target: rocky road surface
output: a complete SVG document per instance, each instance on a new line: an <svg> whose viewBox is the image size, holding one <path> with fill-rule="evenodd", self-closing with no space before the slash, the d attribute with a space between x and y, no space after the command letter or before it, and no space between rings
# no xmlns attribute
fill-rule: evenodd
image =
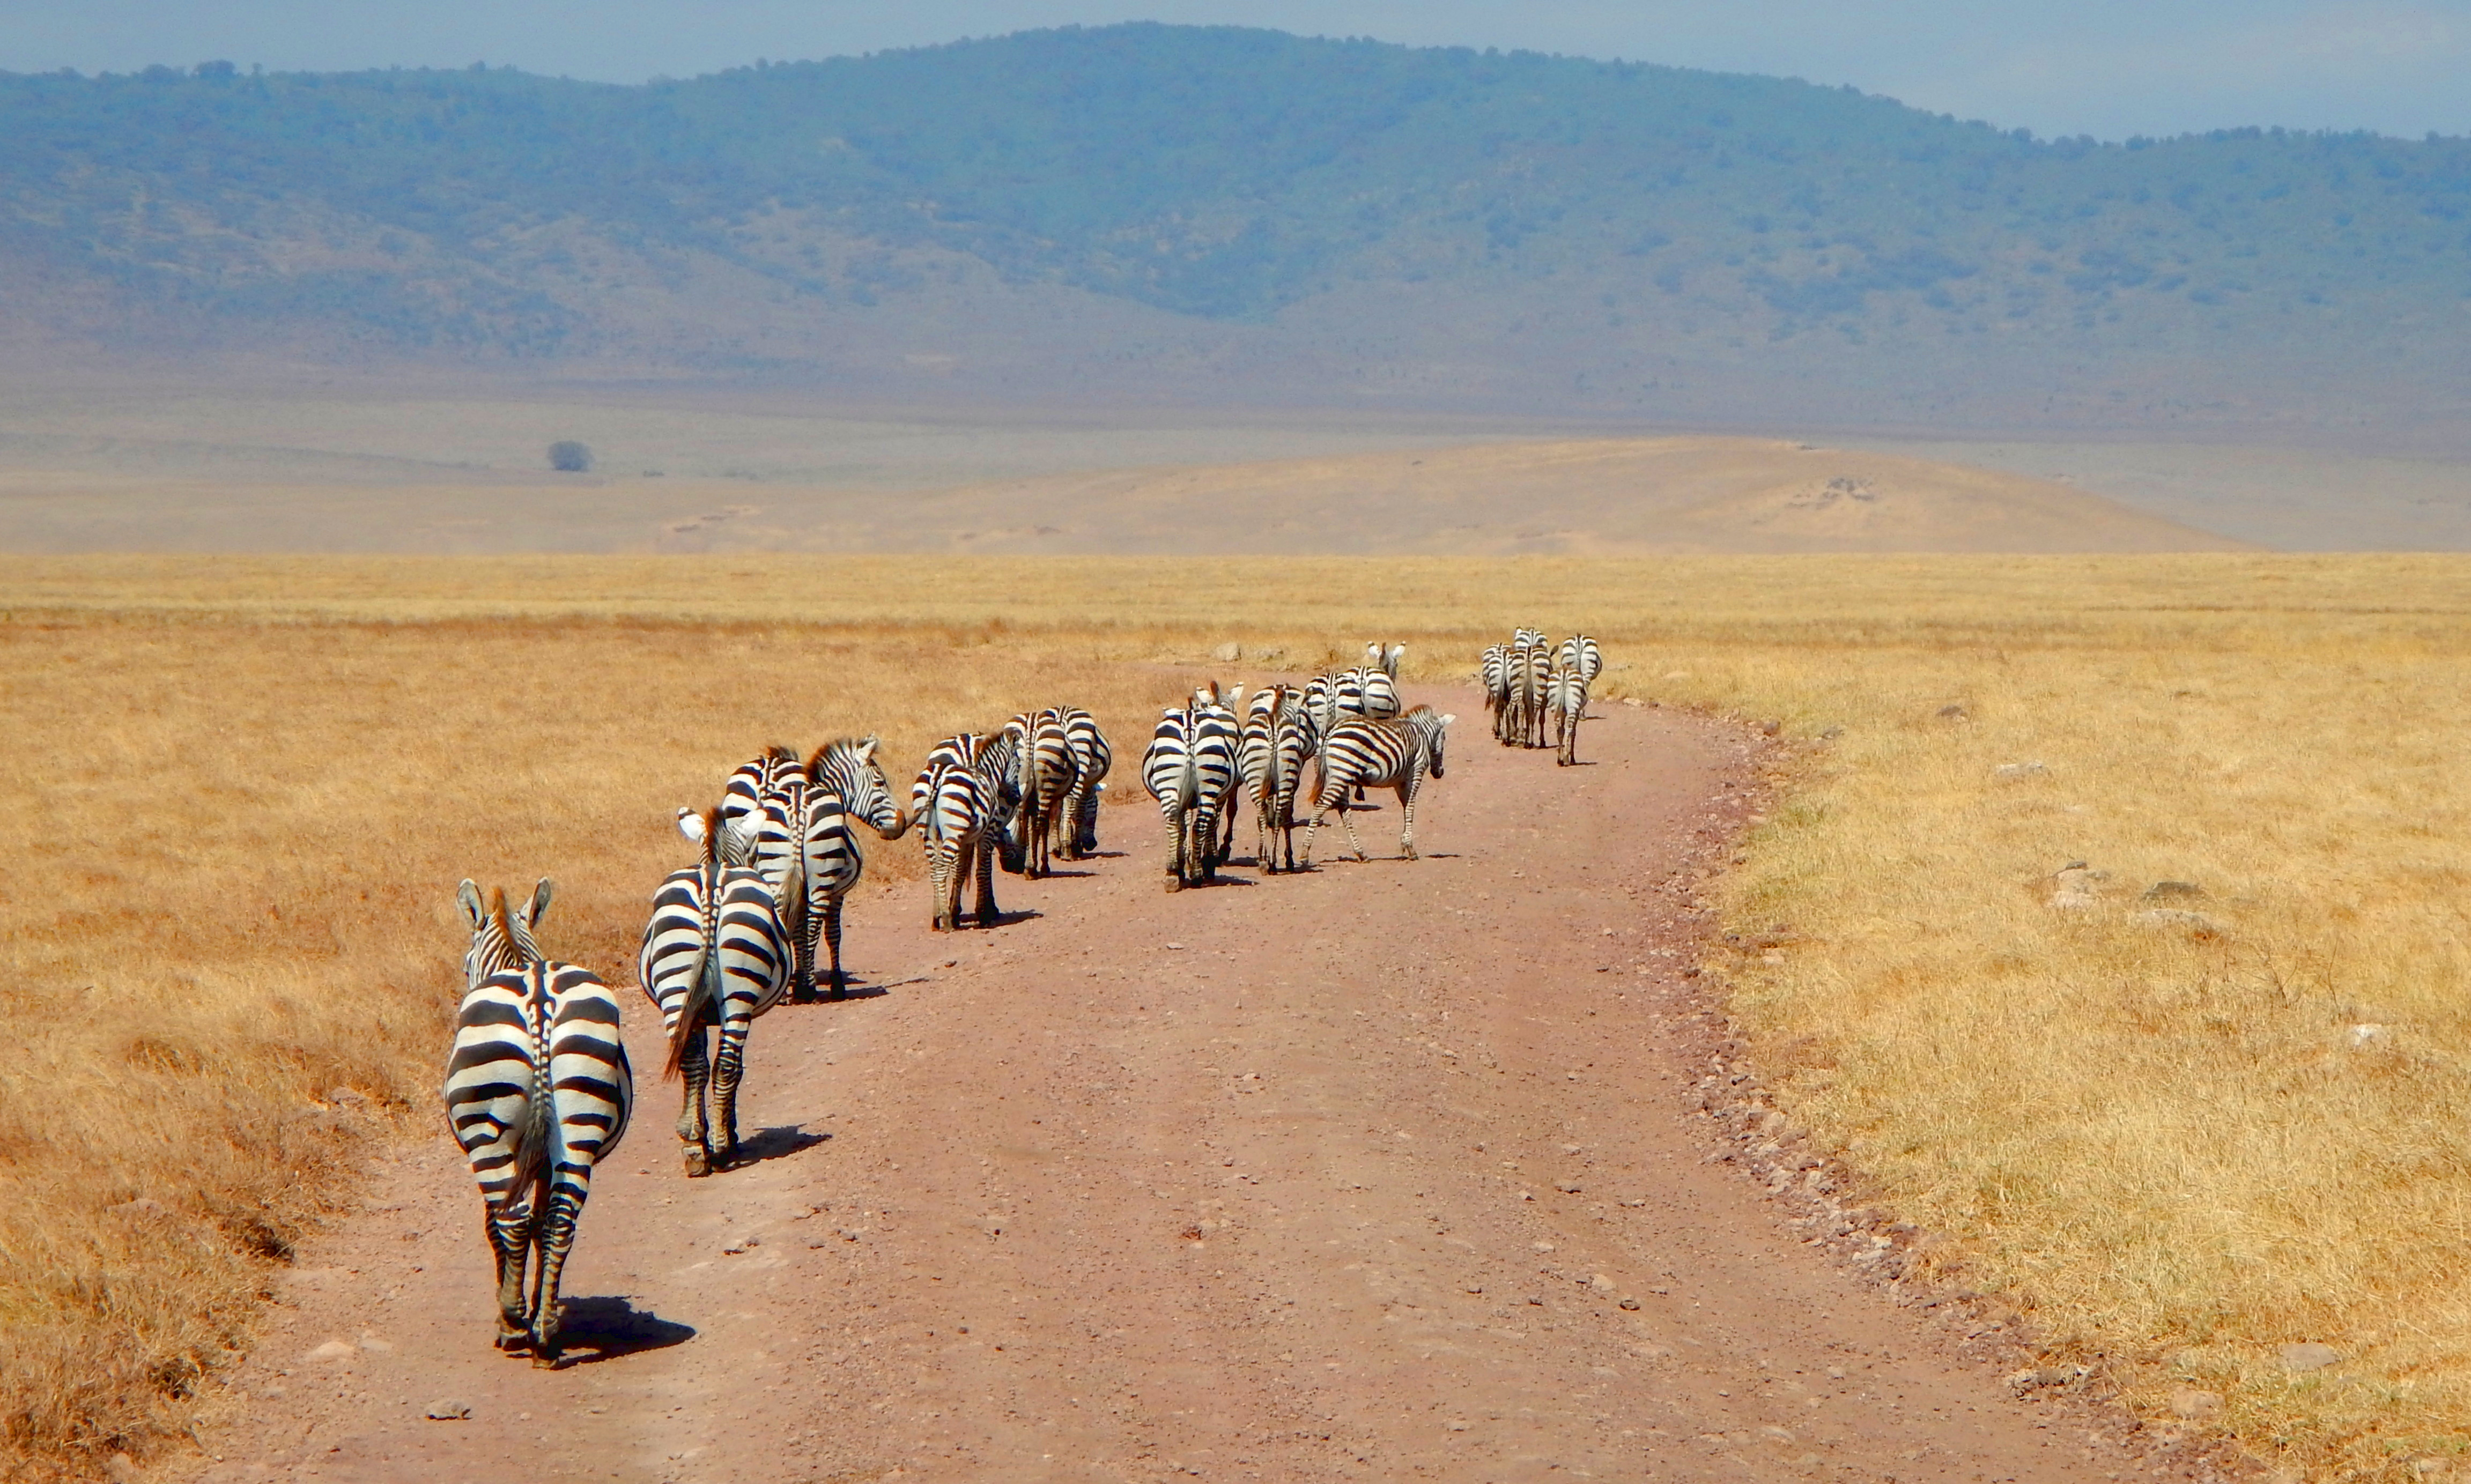
<svg viewBox="0 0 2471 1484"><path fill-rule="evenodd" d="M1217 887L1167 894L1154 813L1111 808L1103 857L1037 883L1000 879L1003 927L932 935L923 885L859 896L847 950L866 987L845 1003L781 1007L757 1025L741 1117L754 1159L703 1181L682 1177L652 1016L628 993L640 1096L633 1129L598 1179L567 1281L571 1364L552 1373L499 1354L478 1195L444 1131L376 1169L372 1209L299 1254L266 1342L234 1380L242 1398L181 1473L212 1480L1077 1480L1262 1479L2083 1480L2194 1473L2096 1404L2010 1386L2018 1354L1958 1305L1927 1313L1812 1240L1811 1219L1726 1161L1741 1147L1702 1106L1720 1033L1687 968L1708 923L1693 894L1755 807L1755 737L1672 712L1612 706L1585 731L1582 768L1493 745L1471 694L1429 692L1462 718L1419 823L1423 860L1396 860L1396 805L1357 816L1375 859L1357 864L1325 829L1314 874L1266 878L1240 862Z"/></svg>

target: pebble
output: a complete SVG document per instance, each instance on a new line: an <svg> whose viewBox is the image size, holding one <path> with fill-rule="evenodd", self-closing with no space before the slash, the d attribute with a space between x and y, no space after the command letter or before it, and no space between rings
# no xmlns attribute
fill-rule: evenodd
<svg viewBox="0 0 2471 1484"><path fill-rule="evenodd" d="M1242 650L1240 644L1230 642L1217 647L1212 652L1213 659L1223 663L1234 663L1241 658Z"/></svg>
<svg viewBox="0 0 2471 1484"><path fill-rule="evenodd" d="M1533 1250L1541 1253L1548 1253L1555 1250L1555 1244L1549 1241L1539 1240L1533 1243Z"/></svg>
<svg viewBox="0 0 2471 1484"><path fill-rule="evenodd" d="M1969 719L1969 714L1965 706L1958 704L1950 704L1940 707L1936 713L1938 718L1949 721L1964 721Z"/></svg>
<svg viewBox="0 0 2471 1484"><path fill-rule="evenodd" d="M1590 1276L1588 1284L1598 1292L1609 1293L1614 1291L1615 1285L1605 1274L1597 1273Z"/></svg>
<svg viewBox="0 0 2471 1484"><path fill-rule="evenodd" d="M2177 908L2147 908L2130 914L2130 920L2138 926L2158 930L2179 930L2200 935L2212 936L2222 934L2222 925L2215 919L2203 913Z"/></svg>
<svg viewBox="0 0 2471 1484"><path fill-rule="evenodd" d="M2029 762L1998 765L1993 770L1994 779L2004 782L2012 782L2049 774L2051 770L2048 765L2037 760Z"/></svg>
<svg viewBox="0 0 2471 1484"><path fill-rule="evenodd" d="M332 1339L310 1351L308 1358L314 1360L337 1359L351 1356L357 1353L355 1345L340 1339Z"/></svg>
<svg viewBox="0 0 2471 1484"><path fill-rule="evenodd" d="M2166 880L2156 882L2142 893L2141 900L2152 902L2177 900L2209 900L2209 894L2200 885L2183 881Z"/></svg>
<svg viewBox="0 0 2471 1484"><path fill-rule="evenodd" d="M444 1421L469 1419L472 1410L470 1402L458 1399L435 1401L425 1409L424 1416L429 1420Z"/></svg>
<svg viewBox="0 0 2471 1484"><path fill-rule="evenodd" d="M2347 1030L2347 1044L2352 1050L2365 1049L2387 1038L2388 1026L2370 1022L2351 1025Z"/></svg>
<svg viewBox="0 0 2471 1484"><path fill-rule="evenodd" d="M1625 1296L1619 1300L1618 1307L1627 1311L1637 1311L1640 1307L1640 1302L1634 1297Z"/></svg>
<svg viewBox="0 0 2471 1484"><path fill-rule="evenodd" d="M2317 1371L2337 1363L2342 1356L2331 1347L2319 1342L2299 1342L2282 1345L2278 1351L2285 1369L2301 1373Z"/></svg>

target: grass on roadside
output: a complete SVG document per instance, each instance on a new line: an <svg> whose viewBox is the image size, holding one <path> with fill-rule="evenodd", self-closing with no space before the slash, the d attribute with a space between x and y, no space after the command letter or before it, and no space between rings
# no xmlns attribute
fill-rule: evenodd
<svg viewBox="0 0 2471 1484"><path fill-rule="evenodd" d="M2317 1476L2378 1478L2471 1449L2471 1326L2466 1305L2471 808L2459 742L2471 713L2471 563L2450 558L2211 556L2104 558L1701 558L1654 561L977 561L749 559L21 561L0 584L0 671L18 735L1 834L34 891L0 908L10 972L0 992L27 1049L0 1071L0 1409L12 1467L171 1437L197 1380L245 1341L265 1261L352 1192L315 1179L396 1116L426 1119L453 978L452 882L559 877L555 951L618 972L646 889L676 853L666 820L756 742L879 729L899 760L943 730L1055 697L1094 705L1125 752L1172 681L1137 662L1195 657L1229 640L1305 669L1375 637L1406 640L1417 674L1456 674L1514 622L1595 631L1613 665L1606 689L1830 732L1724 886L1731 918L1768 950L1717 963L1787 1112L1876 1182L1882 1200L1945 1237L1931 1259L2014 1297L2059 1354L2095 1358L2147 1409L2182 1387L2222 1393L2224 1425L2256 1450ZM2277 1347L2311 1339L2343 1355L2321 1372L2286 1371ZM870 870L899 873L915 852L888 846ZM2145 899L2166 880L2202 893Z"/></svg>

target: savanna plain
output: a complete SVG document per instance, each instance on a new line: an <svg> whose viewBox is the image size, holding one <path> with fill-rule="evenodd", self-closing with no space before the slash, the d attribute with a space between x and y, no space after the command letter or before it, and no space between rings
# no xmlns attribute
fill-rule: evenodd
<svg viewBox="0 0 2471 1484"><path fill-rule="evenodd" d="M1090 706L1133 757L1150 706L1223 642L1242 644L1250 670L1309 671L1376 637L1407 643L1411 678L1457 680L1516 623L1597 634L1611 663L1599 698L1693 709L1778 736L1777 793L1711 887L1727 918L1702 963L1790 1125L1858 1173L1864 1197L1925 1230L1924 1267L2015 1307L2052 1367L2165 1425L2220 1428L2294 1478L2424 1478L2471 1456L2471 1135L2466 1135L2471 788L2459 760L2471 687L2471 565L2459 558L2228 554L2083 556L1000 558L902 557L20 558L0 580L0 646L13 745L0 830L22 884L0 908L15 1053L0 1063L0 1418L12 1474L90 1476L114 1449L172 1464L257 1328L274 1266L351 1206L354 1162L437 1122L435 1083L457 993L454 882L559 878L560 952L613 971L630 961L643 887L675 862L669 817L765 738L741 735L744 695L823 735L881 733L896 778L944 732L1064 695ZM914 847L879 846L868 868L909 909L921 892ZM2294 1369L2284 1346L2328 1346L2333 1363ZM1118 810L1117 830L1153 828L1144 807Z"/></svg>

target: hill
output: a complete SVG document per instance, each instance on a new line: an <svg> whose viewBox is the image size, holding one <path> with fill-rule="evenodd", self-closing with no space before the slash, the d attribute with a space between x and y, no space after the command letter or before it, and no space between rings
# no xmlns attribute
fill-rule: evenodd
<svg viewBox="0 0 2471 1484"><path fill-rule="evenodd" d="M422 361L535 372L790 379L892 396L1329 402L1730 421L1845 418L1917 423L2307 424L2460 413L2471 310L2471 141L2238 131L2160 141L2044 140L1796 82L1649 66L1145 24L1051 32L624 87L491 70L254 75L218 64L124 77L0 77L0 264L13 284L0 332L21 365L71 356Z"/></svg>
<svg viewBox="0 0 2471 1484"><path fill-rule="evenodd" d="M1096 469L906 490L816 478L555 477L409 462L385 479L336 459L224 464L215 478L102 469L0 473L0 549L21 552L574 553L880 553L1248 554L1600 555L1702 553L2129 553L2252 549L2054 482L1907 457L1742 438L1695 437L1494 442L1236 462Z"/></svg>

